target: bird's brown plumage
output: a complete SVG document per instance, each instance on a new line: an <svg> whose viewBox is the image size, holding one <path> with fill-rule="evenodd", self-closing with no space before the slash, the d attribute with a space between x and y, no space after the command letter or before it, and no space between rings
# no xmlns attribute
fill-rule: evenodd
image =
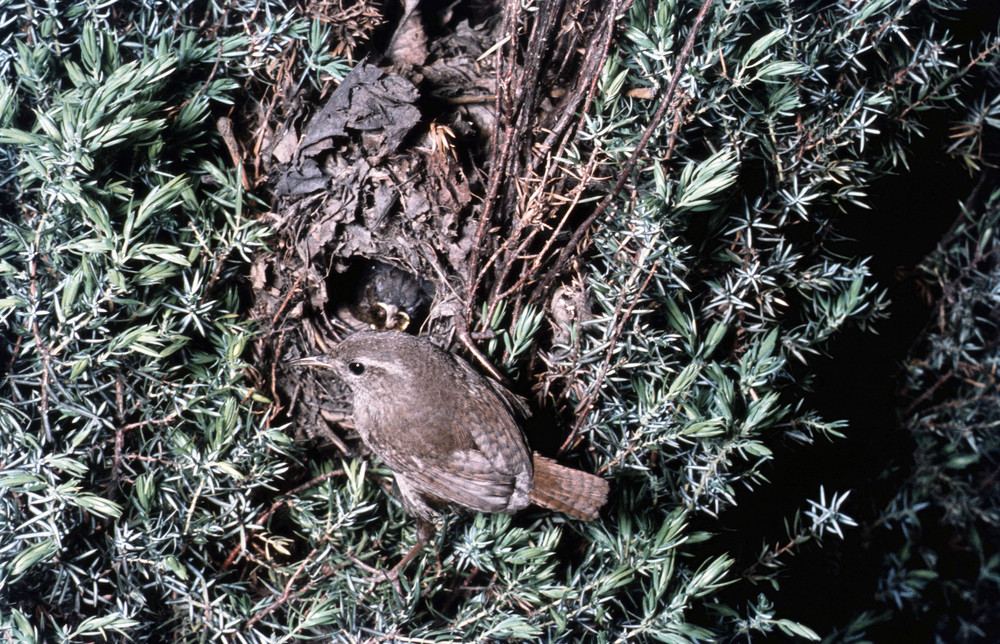
<svg viewBox="0 0 1000 644"><path fill-rule="evenodd" d="M513 513L532 503L586 520L595 519L606 500L608 485L602 478L562 466L529 450L520 426L526 411L523 401L497 383L480 375L467 362L421 338L394 332L366 331L351 335L333 349L329 356L307 359L301 363L333 368L353 392L355 425L364 441L394 472L406 509L423 522L430 522L442 507L497 513Z"/></svg>

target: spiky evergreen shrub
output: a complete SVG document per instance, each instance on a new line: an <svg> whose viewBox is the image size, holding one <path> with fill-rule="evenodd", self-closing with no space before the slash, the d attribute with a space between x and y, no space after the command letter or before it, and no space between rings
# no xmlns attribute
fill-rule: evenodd
<svg viewBox="0 0 1000 644"><path fill-rule="evenodd" d="M436 542L404 574L401 595L389 583L373 587L357 561L385 567L413 541L407 519L363 461L313 465L316 485L274 498L294 447L269 423L268 400L246 380L245 348L249 337L235 280L262 240L235 172L228 171L208 117L212 106L226 103L285 38L313 53L299 69L303 85L341 69L322 53L322 23L303 21L279 2L206 7L198 17L158 3L128 3L111 10L28 4L4 9L3 23L13 23L0 52L4 207L0 244L0 314L3 348L0 423L0 627L14 641L60 641L98 638L271 641L306 637L413 641L510 639L713 641L766 632L816 637L809 628L776 615L772 602L779 573L794 574L784 555L853 523L840 509L847 490L806 492L785 542L736 567L735 553L719 544L716 517L734 504L736 490L758 491L775 446L849 431L800 405L810 359L844 325L868 325L885 309L862 258L840 257L835 246L838 219L865 202L865 187L882 172L905 168L909 137L919 135L921 110L947 109L966 118L965 82L998 58L995 37L966 50L951 46L940 14L960 6L878 0L870 2L716 2L698 33L680 87L676 119L661 124L623 195L594 232L586 261L591 310L548 355L550 371L576 407L577 425L566 440L583 464L613 480L612 500L600 521L583 525L542 513L447 518ZM623 19L621 45L609 63L576 158L594 154L604 174L615 176L656 106L638 90L666 82L691 25L696 2L636 3ZM509 355L523 355L538 325L537 312L503 324ZM960 153L976 165L979 136L995 115L986 96L981 118L962 131ZM238 14L247 37L230 34Z"/></svg>
<svg viewBox="0 0 1000 644"><path fill-rule="evenodd" d="M919 267L922 276L938 298L927 327L907 361L902 391L908 404L900 411L904 427L912 434L915 447L911 463L901 464L906 474L904 482L873 527L884 560L876 594L883 608L859 616L843 632L863 631L866 624L883 622L911 625L913 629L949 642L987 641L1000 625L994 608L1000 600L1000 482L997 475L1000 458L1000 386L997 373L1000 362L1000 266L1000 191L994 186L982 204L964 210L960 220Z"/></svg>
<svg viewBox="0 0 1000 644"><path fill-rule="evenodd" d="M280 457L289 441L267 423L263 396L248 385L244 356L250 335L235 277L245 272L248 256L262 245L264 229L248 216L249 200L219 151L210 115L213 107L230 103L236 79L210 72L246 57L247 39L238 36L207 43L181 31L154 33L146 42L130 42L78 7L59 15L32 6L4 9L3 21L21 26L18 38L7 31L0 102L4 195L0 227L0 351L3 357L0 414L0 627L8 641L80 641L125 634L138 639L164 639L171 633L227 632L235 629L229 610L245 601L217 569L255 511L257 499L287 467Z"/></svg>
<svg viewBox="0 0 1000 644"><path fill-rule="evenodd" d="M629 553L618 591L606 603L616 606L616 634L678 641L780 631L808 636L810 631L777 615L772 603L791 555L807 541L840 534L855 523L840 510L849 491L820 489L801 501L802 512L789 519L785 541L761 547L757 560L733 563L700 528L719 529L712 519L734 505L737 493L760 489L777 445L837 437L848 428L801 405L811 358L845 325L870 326L887 304L869 276L865 257L842 256L836 227L843 216L879 217L877 212L863 214L868 184L889 172L905 172L911 138L922 133L921 112L948 108L966 140L954 147L972 168L981 163L981 134L992 126L994 85L976 85L998 61L996 29L966 49L953 44L942 22L962 4L917 7L910 3L715 3L681 85L677 121L664 123L653 138L648 163L641 165L632 190L593 235L595 258L589 265L597 317L582 324L559 370L580 392L576 410L587 416L578 426L598 455L597 463L619 483L618 510L603 524L617 540L600 559L615 560ZM684 35L688 2L633 6L621 55L606 68L606 85L597 94L591 142L610 159L621 161L638 140L651 108L626 92L668 78ZM647 535L646 548L630 550L636 535ZM652 537L664 531L676 536L666 543ZM718 590L722 583L740 584L739 590Z"/></svg>

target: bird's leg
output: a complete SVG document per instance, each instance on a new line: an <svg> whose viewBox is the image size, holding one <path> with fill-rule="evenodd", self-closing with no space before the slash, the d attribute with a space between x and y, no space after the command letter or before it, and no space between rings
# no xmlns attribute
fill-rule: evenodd
<svg viewBox="0 0 1000 644"><path fill-rule="evenodd" d="M393 569L391 572L395 573L396 577L415 556L428 544L435 534L435 528L434 523L417 518L416 534L417 540L415 544Z"/></svg>
<svg viewBox="0 0 1000 644"><path fill-rule="evenodd" d="M400 561L391 569L387 572L372 567L355 558L352 558L356 565L362 568L372 575L366 580L380 583L388 581L392 583L394 588L401 594L399 579L400 574L414 557L428 544L435 534L435 525L431 522L418 518L416 532L417 541Z"/></svg>

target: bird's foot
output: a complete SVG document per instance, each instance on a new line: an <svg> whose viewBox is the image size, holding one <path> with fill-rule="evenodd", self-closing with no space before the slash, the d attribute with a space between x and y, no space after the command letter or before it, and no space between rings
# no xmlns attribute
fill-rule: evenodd
<svg viewBox="0 0 1000 644"><path fill-rule="evenodd" d="M402 594L399 576L401 566L398 564L388 571L370 566L359 559L351 555L350 560L370 576L364 577L360 581L372 583L376 585L388 582L390 582L397 593Z"/></svg>

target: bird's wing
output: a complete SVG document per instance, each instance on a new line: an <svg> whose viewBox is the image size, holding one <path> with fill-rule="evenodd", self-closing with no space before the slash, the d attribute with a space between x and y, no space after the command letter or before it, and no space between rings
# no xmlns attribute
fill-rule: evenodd
<svg viewBox="0 0 1000 644"><path fill-rule="evenodd" d="M522 481L518 487L528 484L530 492L530 475L532 468L530 452L519 422L527 415L527 407L523 400L508 391L498 384L481 376L466 361L453 356L462 373L469 395L477 400L476 414L466 420L466 426L476 446L496 470L522 478L527 477L527 483Z"/></svg>
<svg viewBox="0 0 1000 644"><path fill-rule="evenodd" d="M515 476L499 472L482 452L472 450L455 450L445 457L433 459L405 458L396 474L405 477L414 491L418 492L432 504L455 506L482 512L503 512L519 510L524 504L511 506L516 482Z"/></svg>

